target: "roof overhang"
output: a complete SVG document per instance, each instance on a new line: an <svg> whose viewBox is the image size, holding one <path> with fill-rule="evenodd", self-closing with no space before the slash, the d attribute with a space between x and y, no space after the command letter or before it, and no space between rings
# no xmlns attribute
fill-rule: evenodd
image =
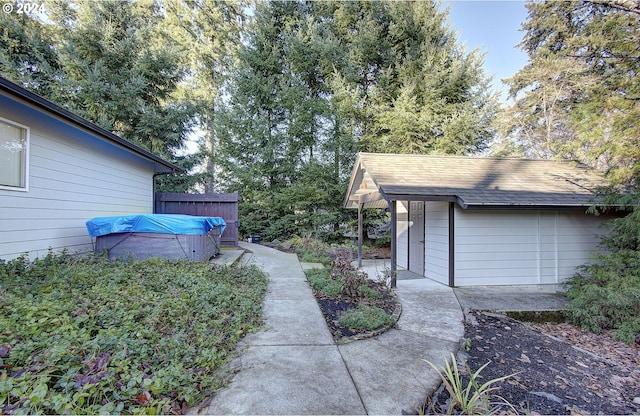
<svg viewBox="0 0 640 416"><path fill-rule="evenodd" d="M86 130L98 137L114 145L124 149L145 159L153 163L154 169L157 173L179 173L185 171L176 165L114 134L42 97L29 91L10 81L0 76L0 91L7 93L49 114L81 129Z"/></svg>
<svg viewBox="0 0 640 416"><path fill-rule="evenodd" d="M458 157L454 158L360 153L354 165L344 202L344 208L388 208L391 201L431 201L454 202L463 209L476 210L568 210L581 211L598 204L596 194L584 191L584 186L563 185L576 182L557 174L550 187L541 189L527 187L527 177L520 176L506 186L502 182L487 186L472 180L461 163L471 164L484 163L501 163L500 159L485 160L471 157L464 158ZM432 161L442 164L443 160L450 162L441 169L434 170L430 166ZM553 167L554 161L545 161L543 167ZM518 167L519 161L508 160L505 162ZM599 184L600 178L591 178L592 183ZM526 159L525 164L538 163ZM566 164L561 167L568 170ZM417 168L416 161L421 163Z"/></svg>

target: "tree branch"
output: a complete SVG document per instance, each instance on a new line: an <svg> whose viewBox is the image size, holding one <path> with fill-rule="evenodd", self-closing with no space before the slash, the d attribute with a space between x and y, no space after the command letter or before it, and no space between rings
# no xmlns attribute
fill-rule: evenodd
<svg viewBox="0 0 640 416"><path fill-rule="evenodd" d="M636 0L587 0L587 2L598 5L603 5L615 9L623 11L640 15L640 3Z"/></svg>

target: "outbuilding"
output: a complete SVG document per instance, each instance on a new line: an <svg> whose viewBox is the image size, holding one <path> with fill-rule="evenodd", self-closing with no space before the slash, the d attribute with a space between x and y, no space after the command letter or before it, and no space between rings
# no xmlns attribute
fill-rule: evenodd
<svg viewBox="0 0 640 416"><path fill-rule="evenodd" d="M25 253L32 257L41 257L51 250L67 249L73 253L92 250L92 241L85 227L85 222L93 217L123 215L134 213L152 213L154 208L154 179L156 175L182 171L179 167L35 94L5 79L0 77L0 259L9 260Z"/></svg>
<svg viewBox="0 0 640 416"><path fill-rule="evenodd" d="M345 207L359 209L359 235L362 236L362 210L366 208L390 209L391 215L392 242L391 251L392 285L395 285L396 268L403 268L452 287L496 285L544 285L556 287L574 274L576 266L586 263L597 247L603 219L585 212L595 201L595 192L598 187L607 185L606 180L594 170L575 162L566 161L501 158L360 153L354 166L344 203Z"/></svg>

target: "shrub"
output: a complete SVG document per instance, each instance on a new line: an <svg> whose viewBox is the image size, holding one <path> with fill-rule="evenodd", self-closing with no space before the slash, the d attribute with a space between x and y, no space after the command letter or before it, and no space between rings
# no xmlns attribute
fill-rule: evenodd
<svg viewBox="0 0 640 416"><path fill-rule="evenodd" d="M336 256L332 262L331 267L331 275L332 279L340 281L342 286L342 294L352 299L357 300L364 297L365 295L362 288L366 287L367 277L366 273L357 270L351 265L352 255L351 251L346 249L336 250Z"/></svg>
<svg viewBox="0 0 640 416"><path fill-rule="evenodd" d="M592 259L589 264L580 267L572 278L566 282L567 296L570 301L567 317L570 321L591 331L598 333L604 330L613 329L617 338L628 343L640 340L640 208L638 204L640 192L636 187L636 191L622 196L616 195L607 197L610 204L632 211L628 215L609 221L610 232L602 237L600 244L603 250Z"/></svg>
<svg viewBox="0 0 640 416"><path fill-rule="evenodd" d="M331 258L327 254L331 248L326 243L321 240L314 238L309 235L306 235L302 237L294 236L290 241L296 252L303 262L312 262L321 263L327 267L331 262Z"/></svg>
<svg viewBox="0 0 640 416"><path fill-rule="evenodd" d="M381 308L360 303L356 309L345 311L341 316L338 321L339 324L344 327L355 330L372 330L392 325L395 323L395 320Z"/></svg>
<svg viewBox="0 0 640 416"><path fill-rule="evenodd" d="M266 277L255 267L212 267L207 263L153 259L136 262L110 261L98 257L74 258L66 255L50 256L30 263L23 257L0 265L0 405L2 413L77 413L81 414L128 413L179 413L184 407L203 399L223 384L218 371L233 353L238 339L261 324L261 301L266 291Z"/></svg>
<svg viewBox="0 0 640 416"><path fill-rule="evenodd" d="M640 252L630 250L619 250L619 251L598 255L590 264L580 267L572 279L567 282L567 296L570 301L567 315L570 321L595 333L599 333L603 330L613 329L615 337L627 343L632 343L637 340L640 330Z"/></svg>

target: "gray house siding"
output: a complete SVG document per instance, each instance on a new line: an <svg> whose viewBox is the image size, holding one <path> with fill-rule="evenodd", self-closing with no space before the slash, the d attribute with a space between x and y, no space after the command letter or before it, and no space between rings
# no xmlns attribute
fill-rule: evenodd
<svg viewBox="0 0 640 416"><path fill-rule="evenodd" d="M30 128L28 176L30 185L27 190L0 189L0 259L8 260L25 253L32 257L42 257L51 249L55 251L66 249L72 252L82 252L92 249L92 242L85 228L85 222L92 217L153 212L153 174L158 171L158 161L148 159L119 144L110 142L89 129L69 123L54 112L49 112L25 100L0 90L0 117Z"/></svg>
<svg viewBox="0 0 640 416"><path fill-rule="evenodd" d="M448 284L449 274L449 242L448 219L448 203L444 202L425 202L425 276L444 284Z"/></svg>
<svg viewBox="0 0 640 416"><path fill-rule="evenodd" d="M467 211L457 208L455 212L455 286L493 285L517 285L560 284L573 275L576 267L587 262L597 248L600 233L604 230L598 226L602 220L580 212L554 211Z"/></svg>

